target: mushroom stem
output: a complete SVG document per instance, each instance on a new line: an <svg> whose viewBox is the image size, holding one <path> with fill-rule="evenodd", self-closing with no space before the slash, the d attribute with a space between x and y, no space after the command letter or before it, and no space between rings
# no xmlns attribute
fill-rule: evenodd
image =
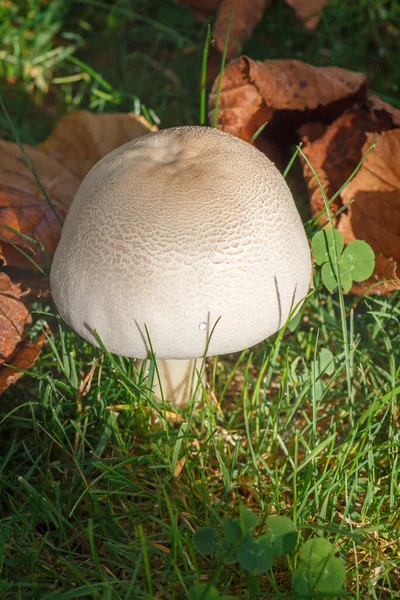
<svg viewBox="0 0 400 600"><path fill-rule="evenodd" d="M194 393L196 396L196 400L201 396L202 384L204 385L206 380L204 369L202 366L203 359L166 359L162 360L157 360L157 364L160 382L155 374L153 386L153 392L157 397L161 397L160 383L164 398L172 404L176 406L186 406L192 398Z"/></svg>

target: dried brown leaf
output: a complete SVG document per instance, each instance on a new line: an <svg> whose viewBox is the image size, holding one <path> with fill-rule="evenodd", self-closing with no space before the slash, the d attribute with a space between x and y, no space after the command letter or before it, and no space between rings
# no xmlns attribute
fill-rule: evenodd
<svg viewBox="0 0 400 600"><path fill-rule="evenodd" d="M204 22L209 15L214 13L218 13L217 20L221 17L221 27L223 22L225 23L224 28L219 34L221 40L225 40L226 30L226 22L229 15L233 0L176 0L177 3L186 5L200 22ZM246 37L237 36L240 41L245 41L251 34L253 29L261 18L263 11L269 0L236 0L235 17L236 25L240 34L242 28L246 30ZM329 3L329 0L286 0L286 3L293 8L297 16L305 28L310 30L315 29L319 22L321 10ZM239 22L239 18L243 19L242 27ZM231 37L235 38L233 30L231 31ZM223 43L220 49L222 51ZM235 41L233 45L235 49Z"/></svg>
<svg viewBox="0 0 400 600"><path fill-rule="evenodd" d="M99 159L121 145L154 129L143 119L131 114L94 115L85 111L80 111L63 117L47 140L37 147L24 146L25 150L47 194L55 206L60 217L66 213L83 178ZM18 145L10 142L0 141L0 258L5 265L34 271L34 266L19 250L20 248L38 264L46 265L50 263L49 256L56 248L60 234L59 222L44 196ZM47 283L42 277L28 289L12 282L4 271L0 276L0 362L10 361L13 366L22 369L29 368L39 354L43 341L40 337L34 344L23 340L32 317L21 298L24 293L39 294L46 293ZM23 374L10 367L0 369L0 393ZM21 281L28 281L26 274L21 276Z"/></svg>
<svg viewBox="0 0 400 600"><path fill-rule="evenodd" d="M365 142L367 131L380 131L386 128L386 124L383 120L376 118L374 114L360 110L346 112L330 125L325 127L317 123L305 124L299 131L303 145L303 151L309 160L317 174L328 198L332 197L335 192L342 186L351 175L362 157L362 148ZM307 163L303 160L303 174L308 186L313 215L319 214L325 208L322 196L316 179ZM334 213L342 206L342 199L340 195L331 206ZM325 215L320 222L321 225L327 220Z"/></svg>
<svg viewBox="0 0 400 600"><path fill-rule="evenodd" d="M15 351L19 343L23 340L28 326L31 322L31 316L22 298L24 294L21 289L20 285L13 283L6 273L0 272L0 363L7 361Z"/></svg>
<svg viewBox="0 0 400 600"><path fill-rule="evenodd" d="M34 342L26 341L21 344L11 360L13 366L6 366L4 365L0 367L0 394L5 391L8 387L16 382L24 373L27 370L34 364L40 353L42 347L46 340L44 333L42 333Z"/></svg>
<svg viewBox="0 0 400 600"><path fill-rule="evenodd" d="M132 114L108 114L94 115L85 111L79 111L62 117L54 130L44 143L35 148L26 146L24 148L46 192L57 209L60 217L64 216L70 205L82 180L90 169L102 157L117 147L154 129L143 119ZM60 235L60 227L53 211L45 199L17 144L0 140L0 175L1 179L0 196L0 258L6 264L31 269L36 267L6 240L22 248L42 264L45 257L41 254L39 246L6 229L5 225L27 235L46 247L49 252L54 252Z"/></svg>
<svg viewBox="0 0 400 600"><path fill-rule="evenodd" d="M305 125L299 130L304 144L303 150L318 175L329 198L343 185L354 171L363 156L370 148L374 141L378 140L377 146L366 158L358 172L332 205L333 212L353 200L351 205L337 218L336 226L343 234L346 244L358 238L364 240L371 245L377 256L376 266L373 276L366 282L354 285L352 293L385 293L399 287L400 241L400 179L397 166L400 154L400 129L390 130L396 124L397 110L378 99L374 99L370 110L346 112L333 123L323 130L317 125ZM303 160L303 173L308 186L312 209L314 216L318 215L325 207L316 181L309 166ZM390 280L392 283L376 284L382 280ZM326 216L319 223L326 222Z"/></svg>
<svg viewBox="0 0 400 600"><path fill-rule="evenodd" d="M4 264L34 270L35 266L14 246L20 247L38 263L42 265L49 263L49 259L41 250L41 244L51 254L55 251L61 232L61 227L53 211L47 202L12 188L0 185L0 258ZM35 240L37 244L14 232L20 232ZM63 211L59 211L60 216L64 217Z"/></svg>
<svg viewBox="0 0 400 600"><path fill-rule="evenodd" d="M362 149L364 154L377 139L376 148L369 154L354 178L346 187L342 193L344 203L354 199L354 203L349 207L348 213L339 220L338 228L344 236L346 244L355 239L362 239L368 242L376 253L400 263L400 175L398 167L400 152L400 129L383 132L379 135L375 133L367 133L365 143Z"/></svg>
<svg viewBox="0 0 400 600"><path fill-rule="evenodd" d="M303 123L319 121L329 124L346 109L357 103L362 105L366 104L367 80L365 75L351 72L335 67L325 67L317 68L297 60L278 60L254 61L247 57L243 56L228 64L224 72L219 103L218 124L219 128L249 141L257 129L267 121L269 121L262 134L282 144L296 139L296 131ZM217 80L210 95L210 118L212 119L216 100Z"/></svg>
<svg viewBox="0 0 400 600"><path fill-rule="evenodd" d="M366 281L359 283L354 283L351 293L356 294L386 294L400 288L400 271L399 264L391 258L388 258L381 255L376 255L375 260L375 269L373 275Z"/></svg>
<svg viewBox="0 0 400 600"><path fill-rule="evenodd" d="M306 29L311 30L316 28L320 19L320 14L324 7L328 5L329 0L286 0L286 3L293 8L298 18Z"/></svg>
<svg viewBox="0 0 400 600"><path fill-rule="evenodd" d="M398 127L400 127L400 110L392 106L388 103L382 100L376 95L371 95L369 98L372 113L381 121L385 121L387 125L385 128L388 129Z"/></svg>
<svg viewBox="0 0 400 600"><path fill-rule="evenodd" d="M154 130L144 119L131 113L123 114L104 114L94 115L86 111L77 111L61 118L58 124L46 141L37 147L23 146L46 192L56 206L64 210L68 209L84 176L99 159L117 147L135 138ZM31 196L43 199L43 195L17 144L0 140L0 173L2 185L14 188Z"/></svg>
<svg viewBox="0 0 400 600"><path fill-rule="evenodd" d="M268 0L222 0L219 7L215 23L213 29L217 49L222 53L224 48L227 33L233 5L234 9L227 49L227 59L230 60L240 51L243 44L251 35L253 30L261 19Z"/></svg>

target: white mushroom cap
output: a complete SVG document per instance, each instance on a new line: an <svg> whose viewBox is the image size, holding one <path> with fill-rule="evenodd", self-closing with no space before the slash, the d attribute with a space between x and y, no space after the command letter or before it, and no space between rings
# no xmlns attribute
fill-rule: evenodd
<svg viewBox="0 0 400 600"><path fill-rule="evenodd" d="M158 358L194 358L203 356L211 330L218 320L209 342L207 355L223 354L240 350L258 343L281 328L293 307L308 293L311 270L310 252L304 229L289 189L282 176L269 159L248 143L215 129L200 127L180 127L149 134L128 143L110 153L94 166L81 184L67 217L51 270L51 290L61 316L83 337L92 343L97 344L93 330L97 331L109 351L129 357L144 358L149 355L148 331L153 349Z"/></svg>

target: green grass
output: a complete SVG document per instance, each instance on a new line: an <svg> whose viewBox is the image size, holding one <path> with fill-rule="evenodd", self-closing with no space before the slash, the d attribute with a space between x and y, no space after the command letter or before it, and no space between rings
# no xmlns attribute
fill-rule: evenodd
<svg viewBox="0 0 400 600"><path fill-rule="evenodd" d="M62 324L50 303L37 305L32 336L38 333L42 318L50 324L49 342L31 373L2 396L0 415L0 599L54 600L185 599L192 583L210 578L220 591L251 600L261 598L294 598L289 580L298 560L296 552L258 582L234 565L221 567L214 558L197 555L191 540L193 532L204 526L220 527L226 516L238 517L240 502L258 513L262 521L272 513L291 517L299 529L301 541L320 534L335 543L347 569L347 598L400 599L400 441L399 437L400 355L400 297L343 298L326 293L316 273L314 294L308 299L299 326L238 355L208 359L208 386L203 392L202 407L182 409L175 417L149 395L144 379L145 367L138 371L133 361L111 356L90 346ZM35 0L0 8L2 94L22 142L33 143L42 140L61 113L83 107L95 111L144 111L165 126L198 123L200 102L199 82L206 25L200 27L183 7L168 1L91 1L52 3ZM303 32L287 6L277 2L265 16L245 50L256 58L298 57L316 64L334 64L369 73L375 90L394 103L400 73L396 47L400 33L398 4L368 0L347 6L332 0L316 33ZM330 349L335 361L321 374L321 349ZM2 137L12 137L8 122L2 117L0 128Z"/></svg>

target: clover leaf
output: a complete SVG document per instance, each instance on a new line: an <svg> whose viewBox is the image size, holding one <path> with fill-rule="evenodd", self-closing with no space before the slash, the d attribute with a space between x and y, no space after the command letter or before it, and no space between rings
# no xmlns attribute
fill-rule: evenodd
<svg viewBox="0 0 400 600"><path fill-rule="evenodd" d="M320 265L320 266L327 262L335 262L334 243L334 239L336 243L337 256L341 255L344 245L344 240L342 235L338 230L329 228L318 231L313 237L312 242L312 248L316 264Z"/></svg>
<svg viewBox="0 0 400 600"><path fill-rule="evenodd" d="M192 542L194 547L196 551L203 555L209 555L215 552L218 548L220 544L220 537L218 533L214 528L210 527L205 527L198 530L193 534L192 538Z"/></svg>
<svg viewBox="0 0 400 600"><path fill-rule="evenodd" d="M341 270L346 271L354 281L359 282L366 280L371 276L374 270L375 262L375 256L373 250L365 241L359 240L355 240L345 247L340 262Z"/></svg>
<svg viewBox="0 0 400 600"><path fill-rule="evenodd" d="M342 234L335 229L327 228L316 233L313 238L312 243L312 247L316 264L321 265L321 276L324 284L330 292L334 292L338 285L338 276L340 280L341 287L347 294L351 289L354 281L359 282L366 280L372 275L375 265L375 256L371 247L364 241L360 240L356 240L344 247L344 240Z"/></svg>
<svg viewBox="0 0 400 600"><path fill-rule="evenodd" d="M274 555L283 556L295 549L297 542L297 530L295 525L288 517L280 516L272 516L267 519L266 522L271 539L271 546Z"/></svg>
<svg viewBox="0 0 400 600"><path fill-rule="evenodd" d="M190 588L188 598L189 596L189 600L237 600L236 596L228 595L222 595L221 597L215 586L210 583L197 583Z"/></svg>
<svg viewBox="0 0 400 600"><path fill-rule="evenodd" d="M239 547L237 553L237 557L240 564L244 569L251 572L260 574L265 573L272 567L274 556L272 549L271 539L271 535L267 534L260 536L256 541L249 533Z"/></svg>
<svg viewBox="0 0 400 600"><path fill-rule="evenodd" d="M299 565L293 574L292 581L292 586L295 592L303 596L312 595L316 593L334 595L341 594L345 581L345 568L341 560L334 556L334 547L329 541L323 538L312 538L301 547L299 555L300 561Z"/></svg>

